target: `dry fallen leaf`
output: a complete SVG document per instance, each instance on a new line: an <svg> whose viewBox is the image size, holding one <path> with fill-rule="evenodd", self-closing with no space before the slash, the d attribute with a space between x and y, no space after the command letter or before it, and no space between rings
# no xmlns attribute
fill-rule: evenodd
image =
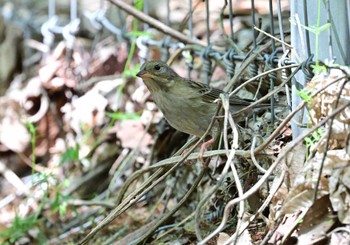
<svg viewBox="0 0 350 245"><path fill-rule="evenodd" d="M120 140L122 145L123 146L121 147L134 149L139 147L141 149L148 146L152 143L152 137L145 130L143 125L140 120L136 120L130 119L129 120L125 120L118 122L115 128L117 135L117 136Z"/></svg>
<svg viewBox="0 0 350 245"><path fill-rule="evenodd" d="M73 130L78 133L82 133L81 127L84 126L85 129L90 129L94 127L102 125L104 121L105 117L105 109L108 103L108 101L100 94L99 94L97 90L91 90L79 98L72 101L72 103L68 103L61 109L64 114L64 119Z"/></svg>
<svg viewBox="0 0 350 245"><path fill-rule="evenodd" d="M0 143L4 145L9 149L15 152L23 152L29 144L30 140L30 135L27 130L23 122L23 119L21 115L20 108L19 104L11 99L10 101L8 97L2 97L0 100Z"/></svg>
<svg viewBox="0 0 350 245"><path fill-rule="evenodd" d="M298 234L299 234L298 239L298 244L313 244L325 238L327 233L331 228L336 221L331 210L331 205L329 201L329 197L327 195L316 201L309 209L305 215L302 222L299 227Z"/></svg>

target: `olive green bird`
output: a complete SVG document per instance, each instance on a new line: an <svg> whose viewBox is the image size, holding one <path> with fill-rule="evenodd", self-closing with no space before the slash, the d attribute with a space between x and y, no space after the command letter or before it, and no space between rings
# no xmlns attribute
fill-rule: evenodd
<svg viewBox="0 0 350 245"><path fill-rule="evenodd" d="M144 80L143 81L151 93L156 104L162 112L170 125L179 131L200 137L205 133L208 128L217 109L218 105L214 102L223 91L219 89L213 88L205 84L193 81L180 76L164 62L160 61L147 61L141 66L140 70L136 75ZM234 96L230 98L230 110L232 113L240 110L251 104L253 101L244 100Z"/></svg>

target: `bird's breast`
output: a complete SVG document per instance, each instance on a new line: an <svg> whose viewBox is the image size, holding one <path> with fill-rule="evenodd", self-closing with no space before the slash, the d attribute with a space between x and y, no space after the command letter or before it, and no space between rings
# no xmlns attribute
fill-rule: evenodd
<svg viewBox="0 0 350 245"><path fill-rule="evenodd" d="M167 120L171 126L180 131L188 134L195 135L199 137L203 135L207 129L217 108L217 104L207 103L203 102L197 98L186 98L172 95L168 93L164 95L162 94L154 94L154 98L155 102L164 115Z"/></svg>

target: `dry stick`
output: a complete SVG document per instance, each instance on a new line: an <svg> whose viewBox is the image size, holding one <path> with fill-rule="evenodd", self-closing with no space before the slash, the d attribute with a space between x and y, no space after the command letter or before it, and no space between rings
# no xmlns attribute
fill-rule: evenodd
<svg viewBox="0 0 350 245"><path fill-rule="evenodd" d="M284 220L285 219L280 219L275 222L275 226L271 229L268 232L264 237L260 243L260 245L270 244L269 245L272 243L268 243L271 238L273 235L277 230L280 226Z"/></svg>
<svg viewBox="0 0 350 245"><path fill-rule="evenodd" d="M239 178L237 170L234 163L233 163L231 159L230 163L230 167L236 184L236 187L238 194L239 197L242 197L244 193L243 190L242 185ZM237 228L237 230L239 230L242 223L243 216L245 211L244 205L244 201L243 201L239 202L238 218L236 226ZM235 242L237 237L235 234L234 237Z"/></svg>
<svg viewBox="0 0 350 245"><path fill-rule="evenodd" d="M282 129L294 116L294 115L306 105L305 101L302 103L284 119L284 120L275 130L270 136L270 137L262 143L259 147L254 150L254 154L256 154L260 152L265 149L265 148L276 136ZM196 224L195 228L196 234L198 240L202 240L200 233L199 222L199 213L200 209L204 204L210 197L219 187L222 181L223 180L219 181L217 185L213 187L211 191L208 193L206 197L201 200L197 207L196 214ZM341 77L317 91L312 95L315 96L332 84L344 78L346 76L342 77ZM243 154L248 152L246 150L244 153L243 151L241 156L249 157L249 154ZM236 153L238 156L238 151Z"/></svg>
<svg viewBox="0 0 350 245"><path fill-rule="evenodd" d="M97 208L93 210L88 212L87 214L85 213L77 219L71 222L67 225L68 229L64 229L67 227L63 227L64 232L60 234L56 237L50 239L47 243L48 244L66 244L62 241L67 241L67 238L72 237L75 235L78 236L78 234L81 234L81 227L85 229L92 226L97 222L101 221L103 219L103 215L102 214L97 216L90 219L87 219L95 214L102 209L98 208ZM75 227L76 223L81 223L78 228L70 228L73 227L72 223L73 223ZM83 223L80 222L85 221ZM87 221L84 220L89 220Z"/></svg>
<svg viewBox="0 0 350 245"><path fill-rule="evenodd" d="M181 156L176 156L174 157L168 158L158 162L146 168L141 169L134 172L126 181L119 192L118 196L116 200L116 205L120 204L121 200L123 197L126 191L132 182L136 180L139 176L143 174L151 171L158 168L167 168L177 162L181 160ZM226 155L230 153L225 150L210 150L212 151L207 151L203 154L203 158L207 158L209 157L222 155ZM248 151L240 150L236 150L236 155L246 157L248 156ZM199 153L195 152L197 153L192 153L188 156L187 160L193 160L198 159L199 155ZM262 154L256 153L254 154L256 155L260 155ZM153 177L148 177L151 178Z"/></svg>
<svg viewBox="0 0 350 245"><path fill-rule="evenodd" d="M181 156L175 156L177 157L168 158L157 163L147 168L141 169L135 172L128 178L119 192L116 202L117 205L120 204L122 198L123 198L124 194L132 182L136 180L139 176L143 174L151 171L157 168L166 168L175 163L181 160ZM222 155L226 155L229 153L225 150L214 150L210 151L206 151L203 156L203 158L206 158L214 156ZM192 153L188 156L187 160L193 160L198 159L199 155L199 153ZM246 156L248 152L240 150L235 150L235 154L239 156ZM217 191L216 190L220 185L217 185L213 192ZM198 206L202 206L199 202ZM153 180L152 176L148 178L150 178ZM157 172L153 174L156 175ZM203 240L201 239L203 238L199 239L197 240ZM160 171L163 169L159 169ZM141 187L138 188L142 189ZM204 201L205 203L205 200L201 200ZM259 155L259 153L256 154Z"/></svg>
<svg viewBox="0 0 350 245"><path fill-rule="evenodd" d="M199 222L200 216L200 212L202 207L213 193L220 187L228 171L229 166L230 167L232 168L231 163L234 157L240 151L236 151L234 147L229 153L228 149L228 143L224 142L225 144L227 159L226 163L217 183L209 192L198 204L196 209L195 218L195 230L196 236L198 241L202 240L202 239ZM232 116L228 117L228 98L223 95L225 94L223 94L219 96L223 102L223 106L225 110L224 133L226 136L227 128L227 119L228 119L234 132L234 142L233 146L237 147L238 143L238 133L233 121ZM235 175L236 171L234 171L235 179L237 183L237 188L241 190L243 190L242 189L239 184L238 174ZM244 207L240 206L240 210L244 210ZM223 139L227 141L227 136Z"/></svg>
<svg viewBox="0 0 350 245"><path fill-rule="evenodd" d="M115 202L108 200L104 201L98 200L87 200L75 199L71 199L67 201L68 205L75 206L101 206L111 208L115 207Z"/></svg>
<svg viewBox="0 0 350 245"><path fill-rule="evenodd" d="M119 194L116 200L116 205L119 205L124 195L131 183L135 180L141 175L145 173L149 172L156 168L157 168L161 167L151 176L133 193L131 195L135 196L136 195L151 182L169 168L169 165L177 162L181 160L181 156L169 158L152 165L146 168L144 168L134 172L125 182L121 189L120 188ZM191 138L185 145L181 147L181 149L177 151L174 155L175 156L179 155L185 149L190 145L193 143L195 138ZM197 158L193 158L192 153L188 158L188 160L196 159ZM198 155L196 155L197 157L198 159ZM209 156L211 155L206 155Z"/></svg>
<svg viewBox="0 0 350 245"><path fill-rule="evenodd" d="M233 113L233 117L234 116L238 114L242 113L252 108L263 101L264 101L272 96L279 91L284 88L284 87L295 75L299 70L301 68L302 64L300 64L291 74L290 76L277 87L273 90L268 93L258 100L252 103L248 106L241 110L237 112Z"/></svg>
<svg viewBox="0 0 350 245"><path fill-rule="evenodd" d="M340 107L333 111L331 115L328 116L312 128L300 135L295 139L291 145L286 147L284 152L280 154L276 160L270 167L260 180L241 197L236 198L232 200L226 205L222 221L218 228L197 245L203 245L207 242L222 230L227 222L229 214L233 205L244 200L259 190L259 189L272 173L275 168L280 162L281 160L285 158L285 155L291 151L295 145L302 141L307 136L315 131L322 126L329 120L335 116L340 112L349 106L350 106L350 101L344 105Z"/></svg>
<svg viewBox="0 0 350 245"><path fill-rule="evenodd" d="M101 230L111 222L117 217L124 212L131 206L136 203L139 199L149 191L156 185L166 177L168 175L163 175L152 184L139 194L134 193L136 192L140 192L141 188L138 188L135 192L131 194L121 203L102 221L81 241L77 244L86 244L95 234ZM179 162L173 166L168 172L170 171L174 171L176 167L180 165L183 162Z"/></svg>
<svg viewBox="0 0 350 245"><path fill-rule="evenodd" d="M306 105L305 101L299 105L295 110L291 112L266 140L259 146L254 150L254 154L256 154L260 152L265 149L265 148L279 133L288 122L292 119L294 115ZM272 91L265 96L259 100L251 104L254 105L260 103L260 101L264 100L265 98L270 96L277 91L283 87L294 75L298 70L299 70L300 66L300 64L297 69L290 75L290 77L281 84L273 91ZM246 157L250 157L250 150L245 152L249 154L243 155ZM249 105L249 106L242 110L240 111L243 111L252 105ZM316 91L315 96L316 94L321 91Z"/></svg>
<svg viewBox="0 0 350 245"><path fill-rule="evenodd" d="M279 133L285 126L294 116L294 115L306 105L305 101L299 105L294 111L292 111L267 139L258 147L254 150L254 155L259 154ZM209 192L199 203L196 210L195 223L195 230L197 238L197 240L202 240L202 236L201 238L199 223L200 211L201 208L204 204L210 197L220 186L225 176L223 170L223 173L220 178L218 182ZM250 157L251 151L236 151L236 154L242 156L246 157ZM321 91L316 91L315 95L320 92Z"/></svg>
<svg viewBox="0 0 350 245"><path fill-rule="evenodd" d="M222 101L223 106L225 110L224 131L224 136L225 134L224 141L225 148L224 152L226 152L227 160L224 168L217 184L210 190L209 194L202 199L198 204L195 213L195 231L197 239L198 240L202 240L202 238L200 230L200 221L199 223L200 216L200 212L202 207L213 193L220 187L228 171L228 167L232 161L233 157L238 154L235 148L239 147L238 146L238 132L236 127L233 121L232 116L229 116L229 106L228 97L221 93L220 97ZM234 146L234 147L231 152L228 150L227 133L227 119L229 119L233 130L233 135L234 137L232 146ZM239 190L243 190L242 189L239 184L239 179L235 177ZM243 207L244 203L243 202L241 207L240 205L241 210L243 210L244 206ZM237 176L239 175L234 175Z"/></svg>
<svg viewBox="0 0 350 245"><path fill-rule="evenodd" d="M325 160L326 160L327 155L329 146L330 139L331 137L332 129L334 121L334 117L332 117L329 126L328 134L327 135L327 139L324 147L324 151L318 174L318 177L315 186L314 197L313 199L314 203L316 202L317 198L317 192L320 182L323 169ZM344 80L343 84L341 84L339 93L338 94L336 100L335 107L337 107L339 103L343 90L345 86L349 81L349 80L344 79Z"/></svg>
<svg viewBox="0 0 350 245"><path fill-rule="evenodd" d="M199 223L200 215L200 211L201 209L207 201L217 190L221 185L222 187L222 183L224 180L225 175L226 177L227 172L223 173L222 173L216 185L212 187L212 189L208 191L206 196L200 200L200 201L197 206L195 216L195 231L198 242L199 241L203 239L201 235L200 226L199 227L200 221ZM231 151L230 152L230 153L234 151L236 155L244 157L249 157L249 153L248 151L235 150ZM211 151L212 153L217 152L216 156L217 155L221 155L227 154L226 150L214 150L216 151Z"/></svg>
<svg viewBox="0 0 350 245"><path fill-rule="evenodd" d="M245 86L249 83L256 80L261 77L265 76L273 72L285 69L294 68L300 66L297 64L290 64L292 65L283 66L272 69L261 73L251 78L240 85L236 88L235 89L234 91L230 92L230 96L237 93L241 88Z"/></svg>
<svg viewBox="0 0 350 245"><path fill-rule="evenodd" d="M220 16L220 24L221 30L224 36L225 41L229 43L229 45L233 47L236 52L241 55L243 55L243 52L234 41L231 37L229 37L224 26L224 12L228 4L227 0L225 0L225 2L222 8L221 7ZM233 31L232 29L231 31Z"/></svg>
<svg viewBox="0 0 350 245"><path fill-rule="evenodd" d="M148 179L138 188L138 190L142 190L144 186L148 185L151 181L159 175L161 175L164 171L168 169L170 165L177 162L181 160L181 156L176 156L178 155L182 152L190 145L193 143L195 138L191 138L185 145L181 147L181 149L176 152L173 157L165 159L150 166L136 171L127 179L119 192L119 194L116 200L116 204L119 205L124 195L131 183L135 180L141 175L148 172L152 171L153 169L160 168ZM190 153L192 154L188 156L187 160L191 160L198 159L199 154L197 153ZM208 152L204 154L204 157L207 157L216 155L215 153L213 154L209 154L209 152Z"/></svg>
<svg viewBox="0 0 350 245"><path fill-rule="evenodd" d="M47 167L42 166L37 164L33 165L32 162L32 160L27 156L20 152L17 152L17 154L23 162L31 168L35 170L37 172L42 173L46 171L49 172Z"/></svg>
<svg viewBox="0 0 350 245"><path fill-rule="evenodd" d="M204 47L208 46L204 42L197 40L193 40L187 36L179 32L159 21L141 12L134 8L130 5L126 3L122 0L109 0L109 3L110 2L129 14L135 17L141 21L148 24L152 26L158 30L179 40L185 43L198 45Z"/></svg>
<svg viewBox="0 0 350 245"><path fill-rule="evenodd" d="M167 63L169 66L181 55L183 51L202 51L203 49L203 47L196 45L190 45L188 44L183 47L181 47L175 50L174 51L169 58L167 62ZM222 55L225 53L221 50L215 50ZM220 60L216 62L219 62L220 64Z"/></svg>
<svg viewBox="0 0 350 245"><path fill-rule="evenodd" d="M128 196L125 200L121 203L100 223L81 241L77 244L86 244L95 234L101 230L111 222L117 217L124 212L131 206L136 203L139 199L149 191L152 189L168 175L166 174L164 175L163 175L152 184L139 194L139 192L143 189L139 188ZM171 168L167 173L171 173L172 172L183 162L184 158L180 161ZM152 175L152 180L155 176L158 177L157 175ZM147 180L144 182L148 182Z"/></svg>
<svg viewBox="0 0 350 245"><path fill-rule="evenodd" d="M151 228L156 224L157 220L153 220L145 224L139 228L129 233L121 238L118 237L120 236L116 236L115 239L111 240L111 242L107 243L107 241L104 241L103 245L107 245L111 244L118 245L134 245L134 242L136 238L140 237L147 232L147 230ZM128 225L126 225L122 228L127 227L128 227L126 230L130 229L129 228ZM118 228L118 233L120 232Z"/></svg>
<svg viewBox="0 0 350 245"><path fill-rule="evenodd" d="M187 223L187 221L192 219L195 213L196 212L192 212L192 213L181 221L171 228L159 235L157 237L154 241L152 241L153 243L162 239L164 239L164 237L166 237L172 233L172 232L176 232L176 230L177 230L183 225Z"/></svg>
<svg viewBox="0 0 350 245"><path fill-rule="evenodd" d="M233 113L233 117L236 114L242 113L247 110L248 110L263 101L270 97L275 93L281 89L283 88L283 86L289 82L299 70L301 66L301 64L299 65L291 65L287 67L297 67L289 77L275 89L264 96L255 102L251 104L245 108L235 113ZM279 131L275 130L273 134L271 134L269 138L260 146L255 150L255 153L262 151L275 137L280 131L283 128L282 125L284 126L284 124L282 124L276 129L279 129ZM253 78L244 83L233 91L230 95L231 95L237 92L236 91L250 82L253 81ZM265 72L267 74L275 70L280 70L281 68L282 67ZM262 73L254 78L257 79L257 77L262 76ZM232 84L234 84L234 78L231 79ZM284 120L285 124L287 124L286 120ZM239 74L236 78L238 79ZM288 66L284 67L285 68Z"/></svg>
<svg viewBox="0 0 350 245"><path fill-rule="evenodd" d="M201 208L211 195L220 187L228 172L229 167L231 167L231 163L233 159L236 154L236 150L234 149L232 149L227 157L227 159L223 170L220 176L219 177L219 181L209 193L209 194L202 199L198 205L196 210L195 223L195 229L197 238L199 241L202 240L201 235L200 229L199 225L200 211ZM236 177L235 180L236 182Z"/></svg>
<svg viewBox="0 0 350 245"><path fill-rule="evenodd" d="M220 186L223 181L225 176L226 176L226 172L224 170L217 183L209 192L199 203L196 210L195 223L195 230L196 236L198 241L202 240L199 224L200 212L201 207L203 206L210 197ZM268 139L264 141L261 145L254 150L254 155L259 154L279 133L283 128L294 116L294 115L306 105L306 101L305 103L300 104L295 110L291 112L269 137ZM236 150L236 155L238 155L249 158L251 154L251 151L240 151Z"/></svg>
<svg viewBox="0 0 350 245"><path fill-rule="evenodd" d="M102 221L85 237L77 244L86 244L95 234L101 230L110 223L117 217L124 212L131 206L136 203L139 199L151 190L162 181L178 167L184 161L205 138L208 134L215 123L215 119L221 106L218 106L218 109L215 114L207 130L202 137L198 140L196 144L192 146L188 152L174 165L163 175L148 187L144 191L139 194L134 194L140 192L140 188L135 191L131 194L121 203Z"/></svg>
<svg viewBox="0 0 350 245"><path fill-rule="evenodd" d="M292 107L291 104L292 106L290 91L288 85L285 85L285 90L287 102L289 109L293 108ZM278 62L278 67L283 67L282 62L284 62L284 61L288 55L290 51L291 50L287 50L286 52L285 50ZM287 73L286 69L284 69L281 71L282 75L282 79L283 81L285 76L286 78Z"/></svg>
<svg viewBox="0 0 350 245"><path fill-rule="evenodd" d="M141 244L141 242L145 240L162 224L175 213L177 212L180 207L184 204L195 190L202 179L205 173L207 168L202 167L201 170L201 171L196 179L190 189L175 207L169 212L163 215L163 217L159 219L158 223L157 221L153 228L150 228L148 232L139 239L135 244Z"/></svg>
<svg viewBox="0 0 350 245"><path fill-rule="evenodd" d="M254 29L258 31L272 39L277 40L275 41L279 42L284 45L289 47L289 48L293 50L297 60L300 62L302 62L302 58L301 60L300 56L296 50L293 46L277 38L266 32L255 26L254 25ZM302 43L304 43L303 41Z"/></svg>
<svg viewBox="0 0 350 245"><path fill-rule="evenodd" d="M233 131L233 139L232 148L237 149L238 147L238 132L236 126L233 121L231 114L229 110L229 98L228 96L224 94L220 94L220 98L222 102L222 105L224 109L224 138L224 147L227 152L227 157L229 154L229 149L228 151L229 146L228 141L228 137L227 133L228 131L228 120L230 123L231 127Z"/></svg>
<svg viewBox="0 0 350 245"><path fill-rule="evenodd" d="M116 200L116 205L118 205L120 204L125 193L132 182L136 180L139 176L152 170L152 169L141 169L135 172L126 180L124 184L121 188L119 192L118 196ZM135 195L139 194L140 191L147 186L155 179L163 173L165 169L164 168L160 168L144 181L140 187L139 187L131 194L129 195Z"/></svg>
<svg viewBox="0 0 350 245"><path fill-rule="evenodd" d="M225 135L227 132L227 122L228 120L233 131L234 139L232 146L232 150L234 150L239 147L238 146L238 133L237 128L234 122L233 118L231 114L229 116L229 97L227 96L221 96L223 105L223 107L225 110ZM232 161L234 156L233 154L231 160L228 155L228 162L229 162L236 186L236 187L238 194L239 198L240 197L244 194L242 185L241 184L237 170L235 166ZM239 203L238 217L237 226L236 224L238 230L242 222L242 218L245 210L244 205L244 201L243 201ZM228 138L226 134L224 138L225 143L225 147L228 152Z"/></svg>
<svg viewBox="0 0 350 245"><path fill-rule="evenodd" d="M116 200L116 205L120 204L122 198L123 198L124 194L132 182L136 180L139 176L143 174L151 171L157 168L160 168L148 179L154 179L152 176L158 175L158 171L162 173L164 169L169 168L169 166L181 160L181 156L177 156L169 158L168 158L161 161L153 165L143 169L141 169L133 173L126 181L119 192L119 194ZM212 151L206 151L203 156L203 158L206 158L219 155L224 155L228 153L224 150L214 150ZM193 160L198 159L199 155L199 153L192 153L188 156L187 160ZM243 151L237 151L237 155L241 155ZM142 186L138 188L142 190ZM148 184L148 180L146 180L147 182Z"/></svg>
<svg viewBox="0 0 350 245"><path fill-rule="evenodd" d="M299 106L286 117L283 121L265 141L254 150L254 154L260 153L261 151L265 149L265 148L279 133L294 116L297 112L303 108L307 103L306 101L303 101ZM327 88L328 87L337 82L345 78L345 76L343 76L328 84L324 87L315 92L312 96L313 97L317 95Z"/></svg>
<svg viewBox="0 0 350 245"><path fill-rule="evenodd" d="M238 90L252 81L253 81L259 78L272 72L277 71L283 69L296 67L296 68L290 76L282 83L276 88L258 100L251 104L245 108L233 114L234 115L236 115L248 110L258 104L270 97L275 93L281 89L290 81L299 70L301 67L301 65L294 64L288 66L280 67L267 71L256 76L248 80L239 86L233 91L230 94L230 96L238 92ZM279 132L280 131L275 130L273 134L271 134L269 138L260 146L254 152L258 152L264 149L275 137ZM281 125L285 126L282 123L278 128L278 129L282 129Z"/></svg>
<svg viewBox="0 0 350 245"><path fill-rule="evenodd" d="M137 175L136 177L144 173L149 172L155 169L162 167L167 167L181 160L182 156L177 156L169 158L160 161L146 168L136 171ZM228 155L226 150L209 150L205 152L204 153L203 157L206 158L214 156L224 155ZM193 160L198 159L200 153L196 152L192 153L188 156L187 160ZM246 156L248 152L244 150L238 150L236 151L237 153L236 154L240 156ZM267 155L265 154L258 154L261 155Z"/></svg>
<svg viewBox="0 0 350 245"><path fill-rule="evenodd" d="M141 193L142 193L143 190L147 189L148 186L152 184L153 181L158 179L167 169L165 168L159 168L161 169L157 169L155 173L154 173L149 177L133 192L123 201L124 203L128 200L130 200L134 198ZM121 194L120 197L122 199L123 196ZM119 205L120 203L116 204ZM119 201L121 202L121 200Z"/></svg>
<svg viewBox="0 0 350 245"><path fill-rule="evenodd" d="M238 230L237 228L236 231L229 239L225 241L224 245L226 245L231 244L235 237L235 234L241 235L248 227L252 221L253 221L263 212L270 202L275 195L278 190L282 184L285 176L285 171L283 171L280 176L278 180L271 190L270 193L266 199L254 215L249 218L249 221L246 222L240 232L239 228Z"/></svg>
<svg viewBox="0 0 350 245"><path fill-rule="evenodd" d="M350 229L345 227L340 227L336 228L333 230L327 233L327 237L329 237L333 234L337 232L346 232L350 234Z"/></svg>
<svg viewBox="0 0 350 245"><path fill-rule="evenodd" d="M277 38L262 30L255 26L253 28L258 31L271 38L287 46L292 49L293 49L295 48L291 45Z"/></svg>
<svg viewBox="0 0 350 245"><path fill-rule="evenodd" d="M254 135L252 142L250 153L251 153L251 159L254 165L261 173L265 173L266 171L257 161L255 157L254 151L255 149L257 135Z"/></svg>
<svg viewBox="0 0 350 245"><path fill-rule="evenodd" d="M269 142L273 140L280 131L294 116L294 115L306 105L306 104L305 100L303 104L302 102L295 110L291 112L281 124L275 130L270 136L262 145L264 147L260 147L256 148L254 154L255 154L263 150L269 143ZM269 169L268 169L260 180L248 191L242 196L243 199L238 198L232 200L231 202L236 200L235 204L236 203L244 200L256 192L264 182L265 182L272 172L277 165L277 163L276 163L278 159L276 159L275 163L271 165ZM220 225L212 234L214 234L213 236L208 239L208 237L203 241L199 244L204 244L204 241L206 241L213 237L216 233L215 234L213 233L219 230L220 232L222 228L223 228L227 221L228 217L229 210L227 210L227 208L230 203L230 202L226 205L225 210L225 212L223 218L223 219ZM249 151L247 151L247 158L249 155ZM261 182L262 178L263 179L265 180ZM208 195L207 200L209 197Z"/></svg>
<svg viewBox="0 0 350 245"><path fill-rule="evenodd" d="M216 185L212 187L212 188L205 197L200 200L196 208L195 215L195 233L198 241L200 241L203 239L201 235L200 223L199 218L200 220L201 209L207 201L217 190L221 185L225 179L226 173L225 176L221 175Z"/></svg>
<svg viewBox="0 0 350 245"><path fill-rule="evenodd" d="M2 174L7 181L14 186L17 190L17 191L22 192L27 195L29 195L30 194L28 186L15 174L12 170L7 167L5 163L1 160L0 161L0 174Z"/></svg>
<svg viewBox="0 0 350 245"><path fill-rule="evenodd" d="M253 62L257 56L263 52L266 49L271 46L271 42L267 42L267 43L259 47L255 50L253 50L252 54L243 61L238 70L230 81L225 88L224 91L225 92L231 91L233 87L238 81L238 79L246 68L250 65L249 64Z"/></svg>

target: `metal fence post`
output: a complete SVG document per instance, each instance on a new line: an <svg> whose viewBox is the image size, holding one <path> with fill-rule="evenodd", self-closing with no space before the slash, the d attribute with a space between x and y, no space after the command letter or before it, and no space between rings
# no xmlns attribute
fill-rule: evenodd
<svg viewBox="0 0 350 245"><path fill-rule="evenodd" d="M291 2L291 44L295 49L292 53L292 60L298 62L296 53L297 51L302 61L304 61L313 54L318 53L319 60L334 60L334 63L342 65L350 65L350 59L349 45L350 41L350 15L350 4L348 0L340 0L334 1L324 0L292 1ZM297 25L298 19L300 20L300 24L307 26L315 26L317 21L318 15L317 7L319 2L317 1L321 1L320 16L320 26L331 22L331 28L322 32L319 38L319 47L315 47L315 35L312 33L307 33L307 30L300 25ZM294 78L292 88L293 110L300 104L301 100L295 91L303 89L306 84L304 76L302 72L298 72ZM307 123L307 115L305 111L299 113L295 116L294 120L303 124ZM296 137L301 134L304 129L295 123L292 123L293 136Z"/></svg>

